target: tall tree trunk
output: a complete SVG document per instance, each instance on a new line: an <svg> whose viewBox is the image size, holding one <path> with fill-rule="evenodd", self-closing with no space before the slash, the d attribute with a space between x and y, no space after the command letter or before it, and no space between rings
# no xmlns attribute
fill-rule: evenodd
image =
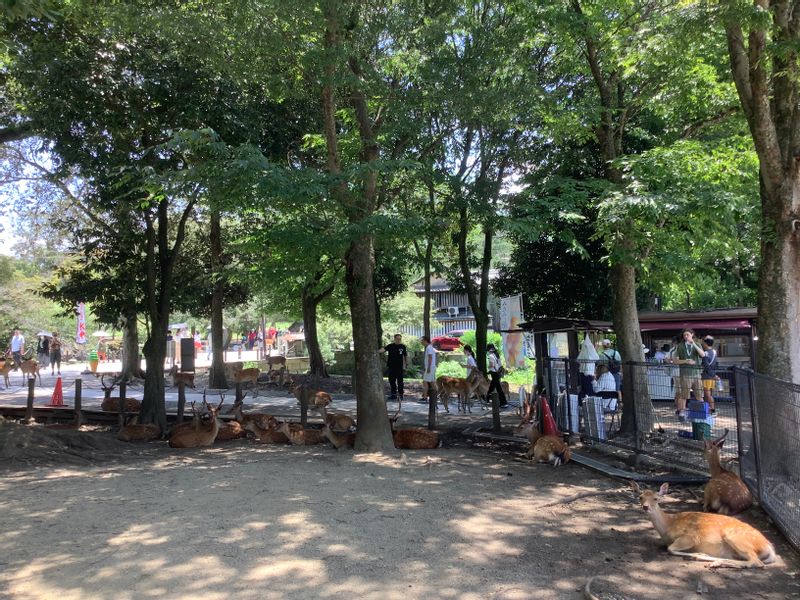
<svg viewBox="0 0 800 600"><path fill-rule="evenodd" d="M225 282L221 267L222 251L221 222L219 210L213 207L210 213L210 233L209 240L210 246L211 274L213 282L211 304L211 324L212 360L209 377L209 388L226 389L228 385L224 367L223 310L223 298Z"/></svg>
<svg viewBox="0 0 800 600"><path fill-rule="evenodd" d="M139 349L137 316L135 311L127 311L123 318L123 345L122 364L120 378L127 381L135 377L140 378L144 376L141 367L141 359Z"/></svg>
<svg viewBox="0 0 800 600"><path fill-rule="evenodd" d="M304 288L302 294L302 309L303 317L305 342L309 353L310 374L317 377L329 377L321 351L319 341L317 327L317 308L322 297L315 295L306 288Z"/></svg>
<svg viewBox="0 0 800 600"><path fill-rule="evenodd" d="M164 401L165 393L164 364L166 357L166 325L162 323L153 324L150 336L144 345L143 349L147 367L145 373L143 396L143 401L139 420L144 423L156 423L163 431L167 431L166 410Z"/></svg>
<svg viewBox="0 0 800 600"><path fill-rule="evenodd" d="M423 313L423 320L424 336L430 339L431 335L431 271L432 253L433 243L429 238L426 242L426 247L424 259L424 290Z"/></svg>

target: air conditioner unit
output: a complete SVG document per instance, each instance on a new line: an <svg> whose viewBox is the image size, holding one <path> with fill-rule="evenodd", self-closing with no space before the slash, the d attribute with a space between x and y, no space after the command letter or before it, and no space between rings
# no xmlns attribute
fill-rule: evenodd
<svg viewBox="0 0 800 600"><path fill-rule="evenodd" d="M449 316L458 316L459 314L459 307L448 307L447 311Z"/></svg>

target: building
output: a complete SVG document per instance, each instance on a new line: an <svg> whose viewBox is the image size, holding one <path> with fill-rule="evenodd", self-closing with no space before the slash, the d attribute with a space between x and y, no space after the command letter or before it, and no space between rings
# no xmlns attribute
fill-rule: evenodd
<svg viewBox="0 0 800 600"><path fill-rule="evenodd" d="M431 294L431 305L436 323L432 324L434 328L445 333L452 330L475 330L475 317L465 292L454 291L448 281L437 275L432 275L430 284ZM488 301L490 316L489 327L491 328L494 322L499 322L497 303L491 294ZM412 284L413 291L419 297L423 297L425 289L423 277ZM491 281L496 275L497 271L491 270L489 276Z"/></svg>

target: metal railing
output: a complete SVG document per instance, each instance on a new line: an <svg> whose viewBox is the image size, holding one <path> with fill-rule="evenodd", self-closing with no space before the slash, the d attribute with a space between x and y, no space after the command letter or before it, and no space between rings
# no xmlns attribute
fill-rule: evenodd
<svg viewBox="0 0 800 600"><path fill-rule="evenodd" d="M765 510L775 521L792 544L800 550L800 386L739 368L717 369L718 379L709 384L710 400L698 372L668 364L627 362L622 365L620 378L626 389L632 389L634 401L625 403L624 410L633 410L634 417L628 430L623 430L623 404L614 392L596 393L592 387L593 362L546 358L543 362L544 379L551 410L561 430L579 435L585 443L614 446L656 458L663 464L707 473L708 468L703 456L704 441L717 438L727 432L721 455L723 463L729 461L728 469L739 470ZM683 386L690 388L690 399L682 398Z"/></svg>

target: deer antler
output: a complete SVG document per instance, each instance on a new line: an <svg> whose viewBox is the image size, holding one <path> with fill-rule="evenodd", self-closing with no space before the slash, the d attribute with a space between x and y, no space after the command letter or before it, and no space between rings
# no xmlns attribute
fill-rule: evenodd
<svg viewBox="0 0 800 600"><path fill-rule="evenodd" d="M713 444L719 446L721 446L727 436L729 430L726 428L721 436L715 440L714 440Z"/></svg>

